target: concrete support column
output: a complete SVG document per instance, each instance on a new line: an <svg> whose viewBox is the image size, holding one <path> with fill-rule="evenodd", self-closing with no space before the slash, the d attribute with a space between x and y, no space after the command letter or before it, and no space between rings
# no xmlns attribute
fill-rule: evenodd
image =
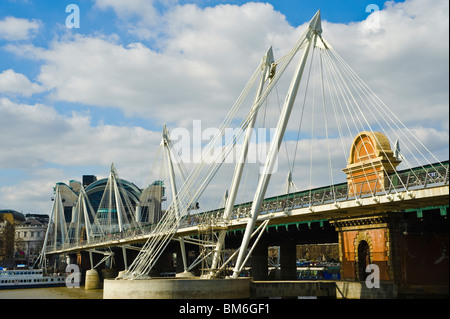
<svg viewBox="0 0 450 319"><path fill-rule="evenodd" d="M252 261L251 275L255 281L268 280L268 243L261 238L257 245L253 251L251 259Z"/></svg>
<svg viewBox="0 0 450 319"><path fill-rule="evenodd" d="M296 245L294 241L285 240L287 241L282 242L280 246L280 261L281 275L280 273L281 280L297 280L296 253Z"/></svg>
<svg viewBox="0 0 450 319"><path fill-rule="evenodd" d="M101 289L102 287L102 283L99 276L98 272L94 269L91 269L86 271L85 282L85 288L86 290L97 289Z"/></svg>

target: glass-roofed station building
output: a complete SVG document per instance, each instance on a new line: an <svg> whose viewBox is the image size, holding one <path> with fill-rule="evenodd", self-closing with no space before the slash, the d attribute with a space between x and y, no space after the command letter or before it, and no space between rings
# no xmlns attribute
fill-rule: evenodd
<svg viewBox="0 0 450 319"><path fill-rule="evenodd" d="M140 223L155 223L161 218L162 214L161 204L165 199L164 197L165 189L162 181L156 181L150 185L145 189L139 189L135 184L120 178L119 182L125 190L132 206L138 217ZM64 216L66 223L70 223L75 217L75 211L76 205L81 189L82 184L94 212L97 214L101 213L99 207L104 193L107 186L108 178L97 180L96 176L90 175L83 175L82 182L71 180L68 184L60 182L55 184L58 186L64 211ZM55 186L54 192L57 190Z"/></svg>

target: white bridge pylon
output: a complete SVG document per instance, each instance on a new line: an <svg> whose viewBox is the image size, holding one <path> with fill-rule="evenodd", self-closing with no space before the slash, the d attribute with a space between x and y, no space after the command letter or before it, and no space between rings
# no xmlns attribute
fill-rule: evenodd
<svg viewBox="0 0 450 319"><path fill-rule="evenodd" d="M300 61L292 79L278 123L276 130L276 134L271 144L267 161L257 187L250 214L250 218L245 231L243 239L233 273L233 278L237 278L245 264L245 259L246 250L248 245L260 211L261 205L265 197L266 192L272 173L276 158L278 154L295 100L311 46L314 46L322 31L320 14L320 10L312 19L305 37L306 46Z"/></svg>
<svg viewBox="0 0 450 319"><path fill-rule="evenodd" d="M137 220L134 207L126 191L119 178L114 165L112 163L109 177L95 217L95 221L101 228L104 236L111 236L115 234L124 232L131 229L139 229L141 225L139 221Z"/></svg>
<svg viewBox="0 0 450 319"><path fill-rule="evenodd" d="M164 151L164 156L166 160L168 173L169 173L170 184L172 193L172 202L174 206L175 210L175 214L177 219L181 219L180 212L179 204L177 195L178 193L177 189L177 184L175 176L175 172L172 157L172 152L174 152L173 145L169 132L165 124L164 124L163 128L162 141L161 143L163 147ZM187 261L186 251L184 239L180 237L180 249L182 256L183 265L184 273L188 275L189 271ZM185 178L183 169L179 169L184 181ZM181 159L179 163L182 163Z"/></svg>

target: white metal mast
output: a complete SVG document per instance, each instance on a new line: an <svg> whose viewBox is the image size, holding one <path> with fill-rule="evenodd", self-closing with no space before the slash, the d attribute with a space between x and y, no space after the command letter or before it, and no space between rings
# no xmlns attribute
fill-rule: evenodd
<svg viewBox="0 0 450 319"><path fill-rule="evenodd" d="M110 180L112 184L112 190L110 187L110 192L113 191L114 193L115 205L117 212L117 217L118 221L119 231L122 232L124 228L124 224L122 208L120 201L121 201L121 197L119 191L119 189L117 183L117 176L116 171L114 165L114 163L111 164ZM112 197L112 195L110 195L110 200Z"/></svg>
<svg viewBox="0 0 450 319"><path fill-rule="evenodd" d="M245 256L248 245L259 214L260 208L266 192L267 188L278 153L296 96L311 46L315 45L317 38L321 34L322 30L321 26L320 9L315 15L310 22L306 37L308 42L290 85L286 98L278 123L274 138L271 144L267 160L256 191L252 205L249 221L248 221L242 242L233 273L232 277L237 279L242 269L243 263L246 259Z"/></svg>
<svg viewBox="0 0 450 319"><path fill-rule="evenodd" d="M181 219L179 205L178 194L174 171L173 164L171 156L171 150L172 144L169 136L169 132L165 124L164 124L163 128L162 141L163 146L166 157L167 166L168 168L171 187L172 193L173 203L175 208L175 212L177 220ZM184 274L188 272L187 258L186 257L185 243L183 238L180 238L180 248L182 256L184 270Z"/></svg>
<svg viewBox="0 0 450 319"><path fill-rule="evenodd" d="M248 150L257 115L258 108L256 108L264 87L264 83L269 79L269 75L270 69L274 60L272 49L272 47L270 47L261 61L261 69L262 71L259 85L255 99L250 112L252 115L251 119L246 130L242 148L239 159L236 165L230 189L230 193L226 201L226 204L223 215L223 219L225 222L230 219L233 209L244 167L247 158ZM219 258L223 245L226 233L226 230L221 230L219 234L218 242L217 242L213 257L210 276L214 276L214 272L218 265Z"/></svg>

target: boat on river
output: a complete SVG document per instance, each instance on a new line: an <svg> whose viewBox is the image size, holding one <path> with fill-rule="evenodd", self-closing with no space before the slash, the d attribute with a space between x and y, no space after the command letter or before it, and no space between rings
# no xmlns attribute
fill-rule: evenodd
<svg viewBox="0 0 450 319"><path fill-rule="evenodd" d="M65 286L66 275L62 274L56 274L50 275L44 274L43 269L12 269L10 270L0 269L0 289L29 288L50 287L61 286Z"/></svg>

